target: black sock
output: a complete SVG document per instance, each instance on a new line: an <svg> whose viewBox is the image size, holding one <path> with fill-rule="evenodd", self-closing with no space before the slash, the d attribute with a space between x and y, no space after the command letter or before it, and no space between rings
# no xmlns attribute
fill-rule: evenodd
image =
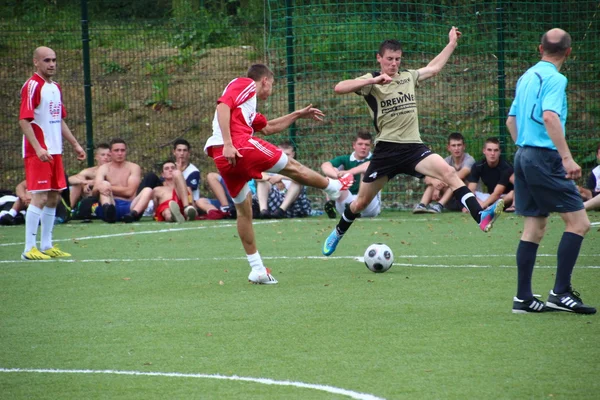
<svg viewBox="0 0 600 400"><path fill-rule="evenodd" d="M351 211L349 205L345 210L340 219L336 227L337 232L340 236L344 235L356 218L360 216L360 213L356 213L356 214Z"/></svg>
<svg viewBox="0 0 600 400"><path fill-rule="evenodd" d="M522 300L529 300L533 298L532 286L531 282L539 244L521 240L517 248L516 259L518 273L517 292L517 297Z"/></svg>
<svg viewBox="0 0 600 400"><path fill-rule="evenodd" d="M462 186L454 191L453 195L457 202L461 204L468 209L473 219L479 224L481 219L480 213L482 209L474 194L469 190L467 186Z"/></svg>
<svg viewBox="0 0 600 400"><path fill-rule="evenodd" d="M557 270L555 283L553 291L557 294L570 290L571 282L571 276L582 245L583 237L574 233L568 232L564 232L558 247L557 256Z"/></svg>

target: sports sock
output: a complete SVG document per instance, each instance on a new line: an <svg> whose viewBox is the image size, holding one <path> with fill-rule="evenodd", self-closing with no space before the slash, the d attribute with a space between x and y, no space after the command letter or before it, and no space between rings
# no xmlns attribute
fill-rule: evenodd
<svg viewBox="0 0 600 400"><path fill-rule="evenodd" d="M25 228L25 238L26 242L24 251L25 253L31 250L31 248L36 246L37 232L41 217L42 211L39 207L30 204L27 209Z"/></svg>
<svg viewBox="0 0 600 400"><path fill-rule="evenodd" d="M571 232L564 232L558 247L557 256L557 270L554 288L553 290L555 294L563 293L569 290L571 285L571 276L582 245L583 237Z"/></svg>
<svg viewBox="0 0 600 400"><path fill-rule="evenodd" d="M16 210L11 208L8 212L8 214L10 214L13 218L17 216L17 212Z"/></svg>
<svg viewBox="0 0 600 400"><path fill-rule="evenodd" d="M482 209L477 200L475 196L465 185L453 191L454 198L466 208L468 209L473 219L478 223L480 223L481 219L480 213Z"/></svg>
<svg viewBox="0 0 600 400"><path fill-rule="evenodd" d="M338 192L342 185L339 181L340 180L328 178L328 183L327 188L323 189L326 193L330 195L334 195Z"/></svg>
<svg viewBox="0 0 600 400"><path fill-rule="evenodd" d="M531 285L533 272L538 248L540 244L521 240L517 248L516 259L518 276L517 287L517 298L524 300L529 300L533 298L533 294Z"/></svg>
<svg viewBox="0 0 600 400"><path fill-rule="evenodd" d="M56 208L50 208L46 206L42 209L41 220L41 231L40 250L44 251L52 247L52 234L56 213Z"/></svg>
<svg viewBox="0 0 600 400"><path fill-rule="evenodd" d="M261 272L265 268L263 264L262 260L258 251L255 253L247 256L248 261L253 271Z"/></svg>
<svg viewBox="0 0 600 400"><path fill-rule="evenodd" d="M344 235L356 218L360 216L360 213L353 213L350 209L349 204L345 210L340 219L336 227L337 232L340 236Z"/></svg>

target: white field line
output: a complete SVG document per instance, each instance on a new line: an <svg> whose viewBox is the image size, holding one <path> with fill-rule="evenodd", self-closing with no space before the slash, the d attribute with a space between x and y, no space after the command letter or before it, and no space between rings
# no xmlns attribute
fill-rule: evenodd
<svg viewBox="0 0 600 400"><path fill-rule="evenodd" d="M195 230L199 230L219 228L227 228L236 226L236 222L228 222L230 223L225 223L207 226L182 227L174 228L168 228L153 230L126 232L73 238L61 239L54 239L53 242L64 242L108 238L146 234L177 232ZM287 219L284 220L253 221L254 225L272 224L283 221L306 222L322 221L324 220L312 219ZM164 226L165 223L153 222L155 223L131 224L127 226ZM416 221L437 220L435 219L394 219L394 221L402 222L407 221ZM0 243L0 247L22 245L26 242L14 242L12 243ZM382 218L365 218L364 221L380 222L388 219ZM64 227L73 227L77 225L66 224ZM5 227L10 228L14 227Z"/></svg>
<svg viewBox="0 0 600 400"><path fill-rule="evenodd" d="M0 264L41 263L136 263L163 262L199 262L218 261L247 260L247 257L210 257L164 258L160 257L158 258L126 258L122 259L118 258L90 259L67 259L57 258L49 260L0 260ZM397 266L439 268L516 268L515 264L509 265L453 264L443 264L435 263L431 264L417 263L407 263L393 262ZM363 264L364 260L363 257L351 256L332 256L328 257L322 256L260 256L264 260L313 260L344 259L357 261ZM431 256L403 255L400 259L408 259L412 258L416 259L461 258L465 257L480 258L514 257L514 253L504 255L437 255ZM577 265L576 268L581 269L600 269L600 266L590 265ZM536 265L536 268L549 269L555 269L556 265ZM596 257L600 258L600 254L592 254L590 255L580 255L579 258L586 257ZM556 257L556 254L542 254L537 257Z"/></svg>
<svg viewBox="0 0 600 400"><path fill-rule="evenodd" d="M301 388L312 389L345 396L355 399L362 400L385 400L385 399L372 395L326 385L311 384L297 381L281 381L265 378L259 378L234 376L228 376L216 374L196 374L156 372L127 371L115 370L75 370L53 369L40 369L0 368L0 372L9 373L42 373L65 374L96 374L119 375L141 376L162 377L215 379L222 380L251 382L268 385L291 386Z"/></svg>

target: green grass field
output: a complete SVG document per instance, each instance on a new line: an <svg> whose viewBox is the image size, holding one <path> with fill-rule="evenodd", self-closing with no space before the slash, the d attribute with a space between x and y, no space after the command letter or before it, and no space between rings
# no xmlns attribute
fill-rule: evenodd
<svg viewBox="0 0 600 400"><path fill-rule="evenodd" d="M274 286L258 286L247 283L248 267L233 221L199 221L178 225L144 221L133 225L73 222L55 227L56 244L74 255L71 259L43 262L26 262L19 259L23 246L23 226L0 228L0 399L518 399L597 399L600 392L600 317L555 313L516 315L510 312L516 285L515 251L523 221L514 215L504 215L490 234L481 233L467 215L457 213L418 216L405 212L385 212L381 218L358 221L330 258L320 256L321 243L337 221L319 217L297 220L257 221L255 225L261 255L280 283ZM600 306L600 213L589 214L595 224L586 237L572 282L588 304ZM541 244L534 279L534 290L545 299L554 282L556 248L564 227L559 217L552 217L546 238ZM386 242L395 253L395 264L387 274L372 274L357 258L374 242Z"/></svg>

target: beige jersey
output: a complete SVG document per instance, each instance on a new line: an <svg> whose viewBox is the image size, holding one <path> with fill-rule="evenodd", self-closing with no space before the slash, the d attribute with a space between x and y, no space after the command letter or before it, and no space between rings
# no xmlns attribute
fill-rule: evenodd
<svg viewBox="0 0 600 400"><path fill-rule="evenodd" d="M399 143L422 143L419 130L417 105L415 95L415 89L418 85L418 70L401 70L389 84L382 85L376 84L362 87L356 93L364 97L369 107L370 114L374 121L374 125L377 131L375 142L381 141ZM355 79L371 79L379 73L369 73Z"/></svg>

